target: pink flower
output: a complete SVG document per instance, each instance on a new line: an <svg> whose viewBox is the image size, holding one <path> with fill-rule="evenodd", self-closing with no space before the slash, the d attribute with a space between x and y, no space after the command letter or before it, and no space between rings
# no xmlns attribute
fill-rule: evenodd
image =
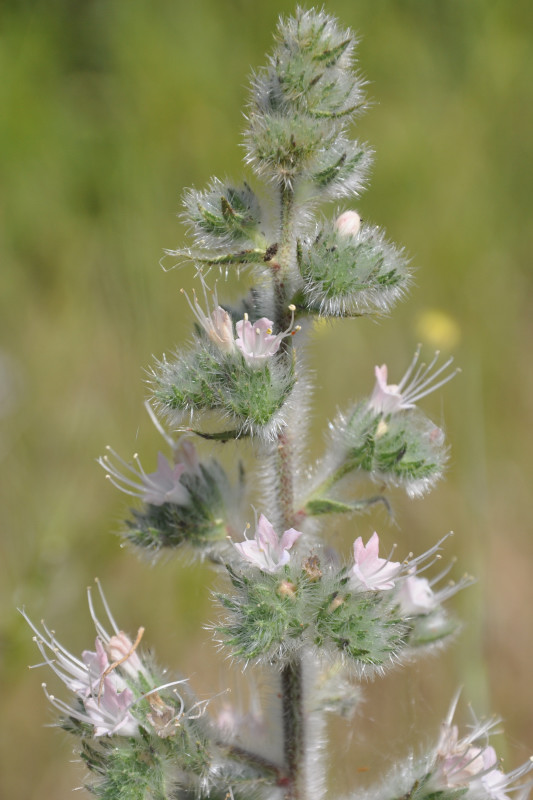
<svg viewBox="0 0 533 800"><path fill-rule="evenodd" d="M480 747L472 745L469 736L459 741L458 734L458 727L445 722L442 726L440 738L437 749L437 760L439 771L439 777L444 785L448 787L457 787L468 785L475 778L481 774L485 777L497 763L496 751L490 746Z"/></svg>
<svg viewBox="0 0 533 800"><path fill-rule="evenodd" d="M245 542L234 543L235 547L243 559L256 566L265 572L274 573L290 561L289 551L297 540L303 534L292 528L286 530L279 538L271 524L265 516L261 514L253 540L248 540L245 535Z"/></svg>
<svg viewBox="0 0 533 800"><path fill-rule="evenodd" d="M272 356L278 352L282 340L300 330L299 326L293 327L295 306L290 304L291 320L289 328L281 333L274 335L272 331L273 322L266 317L262 317L253 324L249 321L247 313L236 325L237 335L236 344L248 364L254 367L260 367Z"/></svg>
<svg viewBox="0 0 533 800"><path fill-rule="evenodd" d="M147 503L158 506L168 503L182 505L188 502L189 494L187 490L179 480L187 468L185 462L171 465L162 453L158 453L158 466L156 471L148 474L143 470L138 454L133 455L136 467L125 461L111 448L107 447L108 452L119 462L119 467L114 464L108 455L98 459L98 463L106 470L108 478L112 484L125 493L138 498ZM121 473L120 464L123 470Z"/></svg>
<svg viewBox="0 0 533 800"><path fill-rule="evenodd" d="M97 585L115 635L110 636L94 613L91 593L88 589L89 608L98 634L95 641L95 651L84 650L80 659L63 647L44 623L40 631L24 613L25 618L36 635L34 639L45 662L63 682L69 690L76 695L77 701L72 706L49 693L43 683L44 691L51 703L63 714L94 726L94 737L117 733L131 737L138 733L139 724L131 712L135 695L124 677L138 678L140 673L149 680L149 674L142 664L130 639L117 628L99 584Z"/></svg>
<svg viewBox="0 0 533 800"><path fill-rule="evenodd" d="M213 309L209 310L208 289L201 275L202 287L207 310L207 315L203 310L198 301L195 291L193 289L193 303L189 298L186 292L182 289L181 291L185 296L190 307L199 324L205 331L212 342L223 352L228 354L233 352L235 348L233 325L231 317L228 312L218 305L218 300L216 289L212 292L213 302Z"/></svg>
<svg viewBox="0 0 533 800"><path fill-rule="evenodd" d="M397 600L399 604L401 614L407 616L428 614L436 608L438 600L426 578L420 578L415 575L409 575L402 583L397 595Z"/></svg>
<svg viewBox="0 0 533 800"><path fill-rule="evenodd" d="M365 547L361 536L356 539L353 546L354 554L354 565L349 573L352 582L356 587L368 590L385 590L393 588L395 584L393 579L400 573L401 566L400 562L393 562L388 559L379 558L378 554L379 548L379 537L375 531Z"/></svg>
<svg viewBox="0 0 533 800"><path fill-rule="evenodd" d="M525 788L527 784L516 783L533 768L531 760L509 773L504 773L498 766L498 759L494 748L486 743L490 733L498 721L494 719L474 725L467 736L459 740L458 729L452 722L459 695L457 694L453 701L447 718L442 724L441 733L435 754L434 771L432 783L437 791L447 788L468 788L473 796L486 797L496 800L509 800L509 796L506 792Z"/></svg>
<svg viewBox="0 0 533 800"><path fill-rule="evenodd" d="M360 229L361 223L361 219L358 213L353 210L347 210L338 216L334 224L334 227L341 236L348 237L352 237L356 236Z"/></svg>
<svg viewBox="0 0 533 800"><path fill-rule="evenodd" d="M112 678L113 672L110 676L102 677L102 690L99 697L94 694L84 700L84 706L91 723L94 727L94 736L111 735L117 733L124 736L135 736L138 732L138 723L129 711L133 701L133 692L127 688L119 691Z"/></svg>
<svg viewBox="0 0 533 800"><path fill-rule="evenodd" d="M144 714L138 715L136 710L140 701L146 699L152 711L146 717L159 737L174 736L182 718L194 719L204 714L206 701L197 701L186 711L184 701L174 689L169 704L162 699L161 692L186 681L178 680L157 686L150 671L143 663L137 651L144 629L140 627L135 643L117 626L99 583L97 582L101 600L113 632L111 636L95 614L91 592L88 588L89 609L97 632L94 651L84 650L80 659L60 644L51 630L42 622L42 630L34 625L26 614L21 612L35 634L34 640L44 660L39 666L48 665L75 697L70 704L49 693L43 683L44 692L53 706L61 712L62 716L92 726L95 738L106 735L136 736L139 732L140 719L145 726Z"/></svg>
<svg viewBox="0 0 533 800"><path fill-rule="evenodd" d="M437 352L429 365L420 364L413 375L420 353L420 346L419 346L409 367L399 384L387 384L388 372L387 365L375 366L376 383L368 406L376 413L380 413L386 416L393 414L403 409L413 409L417 401L444 385L456 375L460 370L457 369L440 379L435 384L435 380L453 363L453 356L431 374L439 356L439 352Z"/></svg>

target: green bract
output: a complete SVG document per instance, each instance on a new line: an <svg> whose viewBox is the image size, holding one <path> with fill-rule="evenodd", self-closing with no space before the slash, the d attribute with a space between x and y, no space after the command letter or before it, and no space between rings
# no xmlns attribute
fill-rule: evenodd
<svg viewBox="0 0 533 800"><path fill-rule="evenodd" d="M392 592L353 590L343 572L318 577L310 570L290 564L272 575L256 569L250 574L241 573L232 567L227 567L236 594L231 596L220 594L216 595L223 607L230 612L227 620L215 628L234 657L245 660L288 661L302 648L317 648L319 652L343 658L362 675L391 665L408 643L411 624L400 618Z"/></svg>
<svg viewBox="0 0 533 800"><path fill-rule="evenodd" d="M342 454L339 458L338 475L343 475L353 470L363 470L373 480L404 488L410 496L420 496L430 489L441 476L447 460L447 448L444 441L444 434L433 422L417 409L413 409L392 415L384 419L382 415L373 413L365 402L357 405L348 417L342 417L333 424L334 437Z"/></svg>
<svg viewBox="0 0 533 800"><path fill-rule="evenodd" d="M304 301L310 309L325 315L348 316L387 311L404 293L409 281L407 262L401 250L386 241L381 231L375 227L364 226L356 236L341 235L331 223L317 229L314 234L301 242L298 248L298 262L304 282Z"/></svg>
<svg viewBox="0 0 533 800"><path fill-rule="evenodd" d="M256 243L261 236L259 229L262 219L262 213L259 201L247 183L237 187L228 182L223 182L215 178L206 190L202 192L192 189L187 191L184 196L184 203L186 210L184 217L191 223L197 244L214 249L238 246L242 248Z"/></svg>
<svg viewBox="0 0 533 800"><path fill-rule="evenodd" d="M179 421L186 416L202 411L215 411L227 418L244 434L256 434L270 440L284 425L283 416L280 412L294 385L295 377L292 366L272 358L259 368L250 366L239 353L224 356L198 341L195 348L184 354L177 354L175 361L165 360L159 363L155 380L154 396L172 420Z"/></svg>
<svg viewBox="0 0 533 800"><path fill-rule="evenodd" d="M319 154L305 177L310 181L315 192L319 195L329 199L351 196L359 191L362 187L371 162L371 154L369 149L355 141L348 140L339 136L333 145Z"/></svg>

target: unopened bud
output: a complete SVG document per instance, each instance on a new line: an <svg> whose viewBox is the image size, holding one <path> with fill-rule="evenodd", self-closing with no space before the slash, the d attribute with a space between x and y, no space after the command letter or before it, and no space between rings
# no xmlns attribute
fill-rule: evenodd
<svg viewBox="0 0 533 800"><path fill-rule="evenodd" d="M337 594L334 598L330 604L328 608L328 612L331 613L344 603L344 598Z"/></svg>
<svg viewBox="0 0 533 800"><path fill-rule="evenodd" d="M389 427L385 420L381 419L378 424L378 425L376 429L375 438L377 439L381 437L386 433L387 433Z"/></svg>
<svg viewBox="0 0 533 800"><path fill-rule="evenodd" d="M296 596L296 588L295 584L287 580L283 580L279 585L277 589L278 594L283 597L291 597L291 598Z"/></svg>
<svg viewBox="0 0 533 800"><path fill-rule="evenodd" d="M336 220L334 226L338 233L342 236L348 237L351 236L356 236L359 231L361 224L361 219L358 213L352 210L349 210L342 213Z"/></svg>

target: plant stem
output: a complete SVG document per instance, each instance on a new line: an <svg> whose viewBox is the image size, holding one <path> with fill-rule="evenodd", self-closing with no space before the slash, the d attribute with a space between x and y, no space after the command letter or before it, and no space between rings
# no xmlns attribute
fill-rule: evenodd
<svg viewBox="0 0 533 800"><path fill-rule="evenodd" d="M282 685L284 749L285 761L288 778L288 786L285 796L286 800L303 800L305 791L304 776L302 772L305 753L305 725L303 709L303 672L302 659L290 662L283 668L281 676Z"/></svg>
<svg viewBox="0 0 533 800"><path fill-rule="evenodd" d="M272 261L272 274L273 278L275 321L279 331L287 328L289 319L288 304L290 300L290 276L294 247L294 238L293 234L294 220L293 212L294 206L294 190L284 186L280 190L281 218L280 225L280 239L279 246L276 256Z"/></svg>
<svg viewBox="0 0 533 800"><path fill-rule="evenodd" d="M303 800L305 794L303 769L305 753L305 731L303 687L303 660L295 658L284 666L281 675L283 734L283 747L286 775L286 785L285 800ZM276 330L284 330L289 326L288 306L291 301L293 260L295 248L294 233L294 190L283 185L280 189L281 217L280 241L276 257L271 263L272 271ZM294 489L293 485L294 461L291 429L286 429L277 436L276 469L276 516L282 530L292 527L294 523ZM284 358L293 359L291 336L284 340L282 353Z"/></svg>

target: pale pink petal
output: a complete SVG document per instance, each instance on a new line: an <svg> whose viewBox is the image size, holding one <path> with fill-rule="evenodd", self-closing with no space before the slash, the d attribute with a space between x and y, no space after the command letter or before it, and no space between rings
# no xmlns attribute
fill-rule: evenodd
<svg viewBox="0 0 533 800"><path fill-rule="evenodd" d="M436 608L437 603L437 599L431 588L427 579L409 575L403 583L398 593L397 598L400 608L401 613L407 616L421 614L427 614Z"/></svg>
<svg viewBox="0 0 533 800"><path fill-rule="evenodd" d="M292 528L290 528L284 532L280 540L280 545L282 549L286 550L290 549L293 545L299 538L302 534L302 533Z"/></svg>
<svg viewBox="0 0 533 800"><path fill-rule="evenodd" d="M279 547L279 542L278 537L273 527L266 517L261 513L256 529L255 538L261 548L267 551L271 550L277 550Z"/></svg>

